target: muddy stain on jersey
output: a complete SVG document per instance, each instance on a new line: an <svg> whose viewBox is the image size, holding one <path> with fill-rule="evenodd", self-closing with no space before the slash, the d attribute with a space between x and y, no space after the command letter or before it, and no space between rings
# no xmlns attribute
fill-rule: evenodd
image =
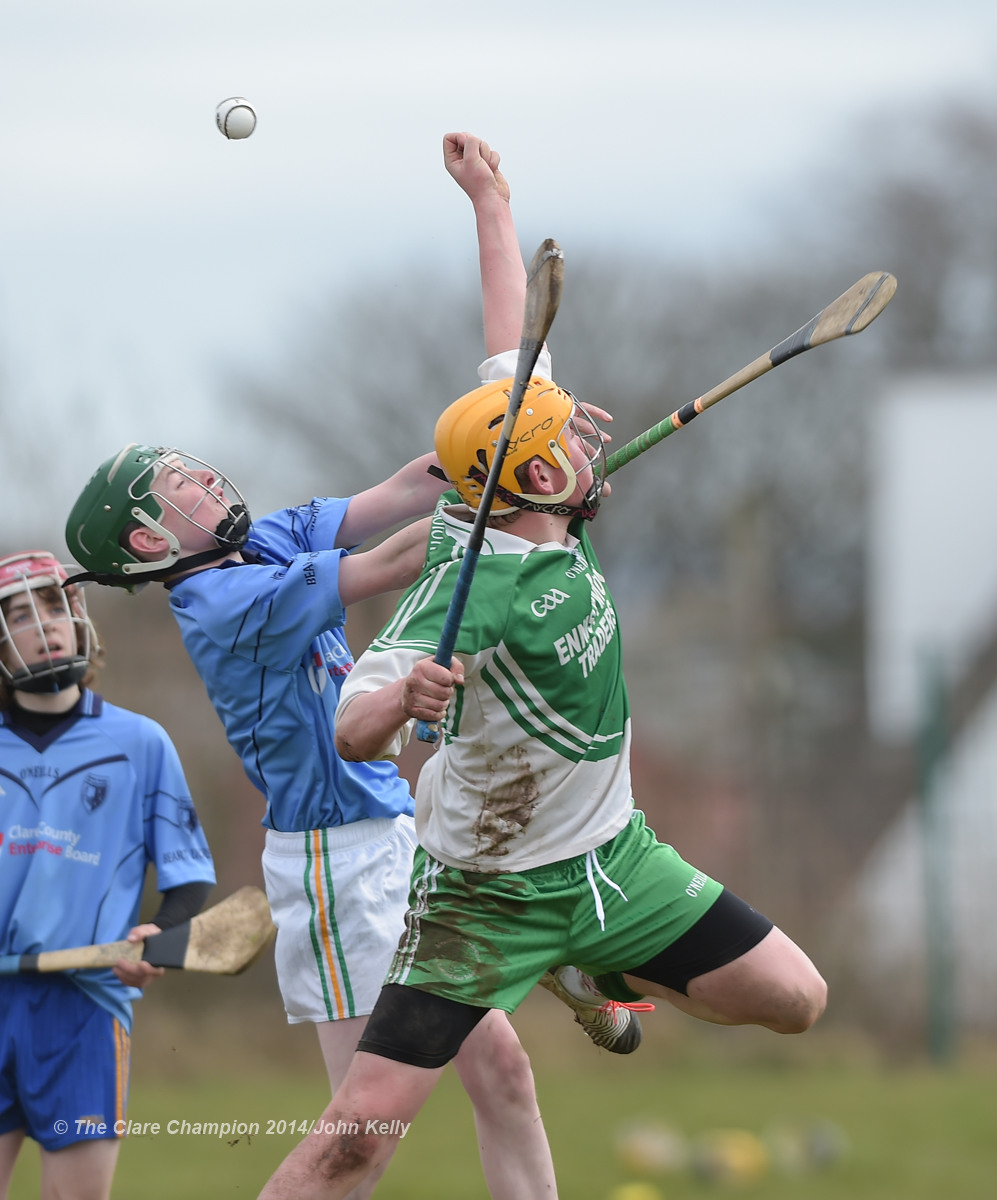
<svg viewBox="0 0 997 1200"><path fill-rule="evenodd" d="M513 843L523 835L531 820L540 796L540 782L531 767L526 747L516 744L504 757L489 763L482 807L472 829L477 840L476 857L494 858L509 855Z"/></svg>

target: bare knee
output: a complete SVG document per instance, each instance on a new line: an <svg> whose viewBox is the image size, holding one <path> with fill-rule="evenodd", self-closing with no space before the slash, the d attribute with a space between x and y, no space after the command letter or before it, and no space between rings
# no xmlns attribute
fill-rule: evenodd
<svg viewBox="0 0 997 1200"><path fill-rule="evenodd" d="M327 1182L331 1184L352 1178L363 1178L377 1163L379 1152L384 1148L381 1144L385 1139L365 1131L365 1121L359 1120L353 1123L345 1122L339 1123L349 1126L346 1132L339 1133L323 1146L319 1142L313 1168Z"/></svg>
<svg viewBox="0 0 997 1200"><path fill-rule="evenodd" d="M510 1023L504 1015L493 1013L483 1021L465 1041L454 1064L471 1101L478 1110L488 1109L507 1110L512 1106L535 1105L535 1085L530 1061Z"/></svg>
<svg viewBox="0 0 997 1200"><path fill-rule="evenodd" d="M527 1100L533 1100L535 1093L535 1087L531 1064L528 1056L509 1026L509 1030L513 1037L500 1039L494 1057L489 1064L492 1069L492 1088L494 1094L504 1094L503 1103L520 1104Z"/></svg>
<svg viewBox="0 0 997 1200"><path fill-rule="evenodd" d="M817 1021L825 1009L827 994L826 984L808 957L778 929L774 927L764 939L738 959L690 980L687 998L672 993L666 997L679 1008L703 1019L723 1024L757 1024L781 1034L803 1033Z"/></svg>
<svg viewBox="0 0 997 1200"><path fill-rule="evenodd" d="M770 1029L782 1034L796 1034L804 1032L811 1028L825 1011L827 999L827 985L821 976L814 970L811 977L798 983L793 989L782 996L773 1020L766 1023Z"/></svg>
<svg viewBox="0 0 997 1200"><path fill-rule="evenodd" d="M765 938L734 963L730 964L731 975L727 982L736 990L743 985L747 1012L755 1009L755 1015L748 1020L782 1034L799 1034L811 1028L825 1010L827 996L826 983L806 954L779 929L774 926Z"/></svg>

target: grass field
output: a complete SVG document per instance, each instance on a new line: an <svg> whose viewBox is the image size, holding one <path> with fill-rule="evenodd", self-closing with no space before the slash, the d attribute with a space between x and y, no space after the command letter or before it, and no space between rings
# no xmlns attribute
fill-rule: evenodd
<svg viewBox="0 0 997 1200"><path fill-rule="evenodd" d="M993 1119L997 1064L985 1054L940 1071L922 1065L886 1066L875 1052L837 1034L782 1040L758 1030L707 1030L671 1013L655 1017L639 1053L623 1060L594 1050L558 1011L537 1002L516 1023L533 1058L541 1104L558 1171L561 1200L609 1200L617 1185L645 1178L668 1200L734 1195L769 1200L805 1196L810 1200L990 1200L997 1192L997 1142ZM178 1064L159 1064L162 1048L137 1053L129 1116L133 1122L160 1122L161 1132L125 1138L114 1190L115 1200L215 1200L220 1197L252 1197L299 1136L287 1127L317 1116L327 1099L320 1066L309 1052L298 1066L304 1030L281 1069L261 1046L228 1057L224 1041ZM774 1127L828 1121L848 1138L848 1152L837 1162L801 1175L771 1166L757 1178L736 1187L682 1169L665 1174L627 1170L614 1148L621 1126L634 1121L663 1123L689 1140L721 1127L765 1136ZM475 1200L488 1197L478 1166L470 1108L449 1072L401 1145L377 1193L379 1200ZM166 1132L170 1121L258 1123L260 1131L250 1136ZM17 1168L10 1200L37 1196L36 1148L28 1143Z"/></svg>

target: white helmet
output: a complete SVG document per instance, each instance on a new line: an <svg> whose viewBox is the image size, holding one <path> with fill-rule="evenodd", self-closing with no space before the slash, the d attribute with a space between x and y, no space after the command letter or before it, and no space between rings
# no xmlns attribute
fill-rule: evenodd
<svg viewBox="0 0 997 1200"><path fill-rule="evenodd" d="M99 652L96 634L87 612L85 598L81 589L71 586L62 588L68 576L67 569L48 551L32 550L0 559L0 673L12 689L28 692L57 692L81 681ZM40 611L39 600L54 601L58 596L75 633L75 652L53 655L47 648L41 661L26 663L18 641L25 630L37 632L42 643L46 620ZM39 595L51 588L51 595Z"/></svg>

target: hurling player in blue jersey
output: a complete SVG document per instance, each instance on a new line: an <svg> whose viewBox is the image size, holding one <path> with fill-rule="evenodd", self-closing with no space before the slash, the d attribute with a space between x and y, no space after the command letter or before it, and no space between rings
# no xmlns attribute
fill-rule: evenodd
<svg viewBox="0 0 997 1200"><path fill-rule="evenodd" d="M152 720L110 704L89 689L99 648L79 589L62 587L67 572L48 551L28 551L0 559L0 955L22 955L124 939L139 941L198 913L215 881L213 865L175 749L163 729ZM0 1197L5 1197L21 1145L27 1135L41 1146L42 1197L102 1200L110 1195L127 1101L133 999L161 969L122 961L112 970L0 976ZM148 865L154 865L163 903L148 923L136 924Z"/></svg>
<svg viewBox="0 0 997 1200"><path fill-rule="evenodd" d="M335 754L333 718L342 681L354 662L341 629L348 604L416 578L424 555L426 522L411 526L369 551L349 555L344 548L433 505L442 485L425 471L434 456L417 460L381 485L350 499L320 499L249 522L244 505L227 479L187 455L131 444L100 468L71 514L66 537L78 549L92 579L131 586L148 579L164 581L184 642L248 775L266 797L264 875L277 933L275 953L279 982L289 1021L315 1023L333 1091L345 1073L402 930L415 842L411 795L393 765L346 763ZM456 1066L475 1108L483 1165L493 1197L509 1200L554 1195L553 1168L525 1053L505 1015L495 1012ZM170 565L137 557L166 551ZM119 547L117 531L127 526L128 550ZM356 1195L368 1196L376 1179L370 1178Z"/></svg>
<svg viewBox="0 0 997 1200"><path fill-rule="evenodd" d="M275 952L279 983L290 1022L315 1022L333 1093L344 1077L404 927L415 841L412 797L393 764L346 762L336 754L334 716L343 682L354 662L343 632L346 607L361 599L411 584L423 568L429 520L410 525L370 551L348 553L375 534L432 510L445 486L433 453L417 458L381 484L347 499L321 498L250 522L244 500L227 478L200 460L174 450L132 444L101 465L77 501L67 522L66 539L90 580L132 589L146 581L164 582L184 642L248 775L266 799L264 877L278 933ZM495 1010L468 1039L454 1063L474 1107L484 1172L494 1200L556 1196L554 1173L527 1059L506 1016ZM525 298L525 273L497 152L467 133L444 138L445 167L473 201L478 233L487 359L482 377L508 373L509 346L518 346ZM595 993L577 1005L560 993L595 1042L619 1053L637 1048L641 1030L630 1010ZM350 1196L368 1196L388 1157Z"/></svg>

